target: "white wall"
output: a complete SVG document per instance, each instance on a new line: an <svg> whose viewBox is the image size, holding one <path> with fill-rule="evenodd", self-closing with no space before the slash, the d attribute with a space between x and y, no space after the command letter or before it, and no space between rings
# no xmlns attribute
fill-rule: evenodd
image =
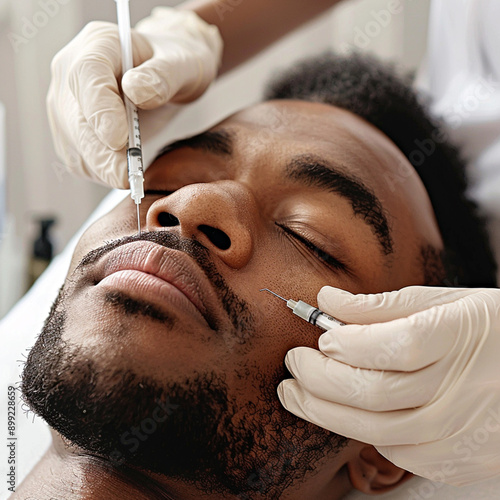
<svg viewBox="0 0 500 500"><path fill-rule="evenodd" d="M65 173L53 150L45 109L45 99L50 79L50 62L55 53L69 41L89 21L95 19L115 21L115 2L111 0L0 0L0 60L2 64L0 83L0 101L5 102L7 119L6 155L7 189L7 206L10 224L8 234L0 235L0 307L0 318L22 293L26 279L26 264L34 234L33 216L55 215L59 221L55 231L57 246L60 250L106 192L105 188L72 177ZM269 74L279 67L286 67L294 60L331 48L342 50L356 48L373 52L384 58L393 60L408 68L416 67L424 52L429 0L350 0L299 32L290 36L238 71L226 76L171 126L156 145L160 145L171 136L188 133L194 129L198 130L235 110L260 98L262 88ZM160 0L131 0L133 23L147 15ZM389 13L389 6L401 6Z"/></svg>

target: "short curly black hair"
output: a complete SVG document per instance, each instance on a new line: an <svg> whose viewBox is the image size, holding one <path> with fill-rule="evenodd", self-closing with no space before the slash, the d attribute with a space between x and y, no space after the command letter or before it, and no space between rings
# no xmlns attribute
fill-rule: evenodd
<svg viewBox="0 0 500 500"><path fill-rule="evenodd" d="M370 56L358 54L338 55L329 52L318 57L299 63L269 84L265 99L290 99L326 103L345 109L365 119L387 135L398 147L414 167L424 184L431 201L444 243L444 251L438 257L446 271L439 284L430 277L428 284L474 287L496 287L496 264L489 242L484 219L479 215L477 205L466 197L467 182L464 162L461 158L458 149L449 142L440 124L429 116L425 105L419 101L411 85L412 75L398 76L394 66L384 63ZM424 260L430 257L430 267L436 266L436 259L432 257L432 248L423 252Z"/></svg>

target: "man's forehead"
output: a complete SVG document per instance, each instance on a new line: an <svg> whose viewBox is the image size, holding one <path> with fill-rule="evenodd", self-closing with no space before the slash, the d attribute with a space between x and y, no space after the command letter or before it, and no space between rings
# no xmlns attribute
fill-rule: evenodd
<svg viewBox="0 0 500 500"><path fill-rule="evenodd" d="M316 102L293 100L274 100L260 103L244 109L234 114L213 128L233 126L239 126L249 129L260 129L264 127L270 129L278 135L291 133L301 130L302 134L298 139L305 136L319 139L331 136L332 129L344 130L353 133L363 127L374 128L362 119L350 112L332 105Z"/></svg>
<svg viewBox="0 0 500 500"><path fill-rule="evenodd" d="M296 100L275 100L255 104L232 115L205 132L170 144L160 153L160 157L166 153L185 148L204 151L222 157L221 162L239 171L253 169L265 163L267 170L278 171L298 155L313 154L336 166L347 175L354 175L376 190L386 191L387 184L384 180L394 175L395 171L409 171L407 177L419 181L418 176L403 154L389 138L374 126L349 111L329 104Z"/></svg>
<svg viewBox="0 0 500 500"><path fill-rule="evenodd" d="M391 175L395 165L403 162L412 171L410 175L417 176L402 153L389 138L374 126L349 111L328 104L294 100L276 100L261 103L244 109L234 114L211 129L228 135L228 141L231 145L233 156L247 164L253 158L259 158L267 163L268 167L282 165L295 156L305 154L317 155L338 166L346 174L357 176L371 186L384 189L383 180L387 175Z"/></svg>
<svg viewBox="0 0 500 500"><path fill-rule="evenodd" d="M256 152L260 149L267 149L280 154L286 152L291 155L299 153L313 153L322 155L329 159L346 165L347 170L372 182L392 171L397 164L405 164L416 177L414 170L398 147L382 132L364 119L347 110L325 103L294 100L275 100L257 104L239 111L210 130L232 132L231 140L234 146L234 152Z"/></svg>

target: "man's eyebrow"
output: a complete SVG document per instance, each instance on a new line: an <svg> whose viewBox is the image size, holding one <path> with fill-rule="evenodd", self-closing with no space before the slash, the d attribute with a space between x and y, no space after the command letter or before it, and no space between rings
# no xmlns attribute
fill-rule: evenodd
<svg viewBox="0 0 500 500"><path fill-rule="evenodd" d="M360 181L343 173L327 160L309 154L305 154L293 158L286 167L286 177L291 180L337 193L350 201L353 210L356 216L361 217L365 223L371 226L372 231L379 241L386 256L393 252L393 242L387 219L380 201L371 190Z"/></svg>
<svg viewBox="0 0 500 500"><path fill-rule="evenodd" d="M166 146L160 151L155 159L156 160L167 153L185 147L200 150L222 156L231 156L233 151L233 134L224 129L217 129L219 130L206 131L192 137L176 141Z"/></svg>

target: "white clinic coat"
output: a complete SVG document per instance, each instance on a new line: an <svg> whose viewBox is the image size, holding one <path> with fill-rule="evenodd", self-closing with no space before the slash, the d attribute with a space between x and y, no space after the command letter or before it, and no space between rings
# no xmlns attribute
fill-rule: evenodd
<svg viewBox="0 0 500 500"><path fill-rule="evenodd" d="M490 226L498 256L500 255L500 155L500 30L497 25L500 18L500 0L433 0L431 8L427 59L419 74L417 88L433 97L432 112L447 122L450 135L463 149L470 163L469 174L472 179L471 194L491 218ZM5 404L8 384L19 381L22 365L22 356L33 344L65 275L77 237L75 237L63 253L54 262L28 295L0 323L0 339L2 346L0 353L0 381L0 429L7 429ZM442 500L498 499L500 489L500 478L459 489L420 478L414 478L393 492L376 497L382 500L416 500L434 498ZM38 418L24 418L20 410L18 417L18 486L50 444L50 436L46 425ZM90 220L109 210L125 194L116 192L108 197ZM7 448L3 445L0 449L0 477L6 478ZM4 500L9 496L4 479L0 486L0 500ZM354 491L348 498L354 500L372 498Z"/></svg>
<svg viewBox="0 0 500 500"><path fill-rule="evenodd" d="M469 193L489 220L488 226L497 261L500 262L500 27L500 0L432 0L430 13L427 55L417 77L416 86L419 91L432 99L431 110L434 116L444 121L448 135L460 148L468 162ZM497 500L500 496L500 478L495 478L481 483L459 488L415 477L392 492L375 497L380 500L422 500L426 499L453 500ZM353 491L347 498L353 500L373 498Z"/></svg>
<svg viewBox="0 0 500 500"><path fill-rule="evenodd" d="M431 110L434 115L444 120L450 137L460 148L468 162L469 194L477 203L488 220L488 228L496 259L500 264L500 27L500 0L433 0L431 7L427 56L417 78L417 88L432 98ZM497 277L500 283L500 271Z"/></svg>
<svg viewBox="0 0 500 500"><path fill-rule="evenodd" d="M461 148L469 162L469 175L471 182L470 194L478 201L487 214L500 216L500 29L500 2L496 0L433 0L429 27L429 48L426 61L421 70L417 83L418 88L429 94L433 99L432 110L434 115L442 118L447 125L450 136Z"/></svg>

